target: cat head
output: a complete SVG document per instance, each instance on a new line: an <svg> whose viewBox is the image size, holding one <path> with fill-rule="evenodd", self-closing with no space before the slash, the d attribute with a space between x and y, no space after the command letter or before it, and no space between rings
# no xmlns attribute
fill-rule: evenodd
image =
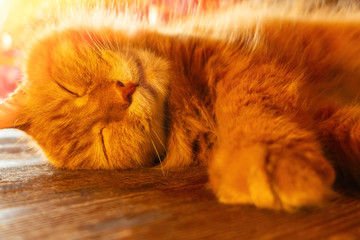
<svg viewBox="0 0 360 240"><path fill-rule="evenodd" d="M153 53L128 45L110 42L99 35L91 37L88 33L65 31L51 34L38 41L29 51L23 83L13 95L3 101L0 106L0 129L14 127L21 129L33 137L49 158L50 162L56 166L74 169L81 168L130 168L151 166L156 158L164 153L164 143L166 139L164 127L165 109L169 79L169 65L167 61Z"/></svg>

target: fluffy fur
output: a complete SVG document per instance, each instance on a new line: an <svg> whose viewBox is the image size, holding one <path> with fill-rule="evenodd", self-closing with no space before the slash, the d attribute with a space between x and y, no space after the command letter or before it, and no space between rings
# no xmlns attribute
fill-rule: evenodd
<svg viewBox="0 0 360 240"><path fill-rule="evenodd" d="M290 210L304 206L320 204L331 196L336 168L341 176L346 176L360 183L360 109L357 98L360 87L360 21L355 12L346 14L317 11L291 11L287 8L270 8L262 9L242 5L228 11L177 22L155 28L143 22L131 20L131 16L117 16L99 10L78 16L46 30L29 49L23 83L17 91L0 105L0 128L17 127L32 136L48 156L49 161L57 167L75 169L122 169L154 166L158 160L163 168L182 168L197 164L208 166L211 186L220 201L227 203L253 204L259 207Z"/></svg>

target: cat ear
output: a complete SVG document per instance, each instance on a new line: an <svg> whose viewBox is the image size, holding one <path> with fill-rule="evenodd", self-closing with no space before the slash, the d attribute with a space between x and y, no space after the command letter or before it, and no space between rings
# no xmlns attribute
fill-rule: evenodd
<svg viewBox="0 0 360 240"><path fill-rule="evenodd" d="M20 125L21 125L21 114L23 111L23 107L21 103L24 94L22 90L18 89L17 91L4 100L0 102L0 129L9 128L15 128Z"/></svg>

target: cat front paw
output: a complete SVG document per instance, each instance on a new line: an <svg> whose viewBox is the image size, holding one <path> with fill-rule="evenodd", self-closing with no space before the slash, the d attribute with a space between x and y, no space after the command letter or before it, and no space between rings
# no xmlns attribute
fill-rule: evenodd
<svg viewBox="0 0 360 240"><path fill-rule="evenodd" d="M304 147L290 147L278 148L265 145L255 145L231 151L224 149L219 149L214 155L214 157L209 167L209 176L211 185L220 202L232 204L252 204L261 208L267 208L281 210L292 211L302 207L311 206L318 206L335 194L330 188L335 178L335 173L332 167L322 155L321 151L315 149Z"/></svg>

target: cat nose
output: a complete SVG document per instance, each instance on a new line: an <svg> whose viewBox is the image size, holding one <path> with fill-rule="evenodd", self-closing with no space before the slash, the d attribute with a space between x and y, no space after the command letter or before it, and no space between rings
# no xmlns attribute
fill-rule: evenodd
<svg viewBox="0 0 360 240"><path fill-rule="evenodd" d="M124 84L124 86L120 88L122 96L124 101L126 101L130 103L132 102L132 96L136 89L138 85L138 84L131 83L128 83Z"/></svg>

